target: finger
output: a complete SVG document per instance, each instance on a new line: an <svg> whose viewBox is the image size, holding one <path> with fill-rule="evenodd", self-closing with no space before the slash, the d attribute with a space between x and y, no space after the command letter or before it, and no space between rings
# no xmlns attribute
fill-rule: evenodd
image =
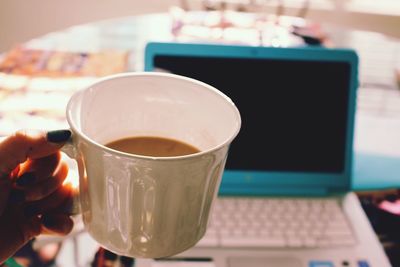
<svg viewBox="0 0 400 267"><path fill-rule="evenodd" d="M72 197L72 191L71 187L67 186L61 186L53 193L47 197L38 201L31 202L24 208L24 212L27 217L40 214L47 213L57 210L58 213L64 212L63 211L65 204L69 202Z"/></svg>
<svg viewBox="0 0 400 267"><path fill-rule="evenodd" d="M15 178L16 177L19 170L19 166L17 166L9 175L9 177L0 177L0 217L5 209L10 197L10 193L12 189L12 182ZM10 179L7 178L12 178Z"/></svg>
<svg viewBox="0 0 400 267"><path fill-rule="evenodd" d="M11 171L15 169L19 164L24 162L28 158L34 159L44 157L54 153L61 148L66 141L70 138L71 132L68 130L62 130L58 131L54 131L46 133L44 132L37 132L19 131L12 135L6 138L0 142L0 177L8 177Z"/></svg>
<svg viewBox="0 0 400 267"><path fill-rule="evenodd" d="M8 200L11 188L11 181L8 179L4 179L0 178L0 216L1 216L8 202Z"/></svg>
<svg viewBox="0 0 400 267"><path fill-rule="evenodd" d="M57 168L60 162L61 154L58 150L57 152L45 157L33 160L29 158L27 161L20 165L20 170L18 179L16 181L16 185L23 187L31 186L31 185L39 183L44 180L53 175Z"/></svg>
<svg viewBox="0 0 400 267"><path fill-rule="evenodd" d="M37 217L33 217L29 219L17 219L13 216L8 217L9 213L7 212L4 216L0 218L2 221L0 231L0 263L2 262L12 255L20 248L30 240L34 237L40 234L42 230L41 220Z"/></svg>
<svg viewBox="0 0 400 267"><path fill-rule="evenodd" d="M68 172L68 166L65 162L61 162L63 163L60 163L59 167L56 171L53 176L43 181L28 188L25 192L25 197L26 201L36 201L44 198L48 196L54 192L60 187L67 176Z"/></svg>
<svg viewBox="0 0 400 267"><path fill-rule="evenodd" d="M45 214L47 215L43 215L41 219L43 228L42 229L42 233L47 234L54 234L65 235L71 232L71 231L73 227L73 222L71 218L67 215L63 214Z"/></svg>

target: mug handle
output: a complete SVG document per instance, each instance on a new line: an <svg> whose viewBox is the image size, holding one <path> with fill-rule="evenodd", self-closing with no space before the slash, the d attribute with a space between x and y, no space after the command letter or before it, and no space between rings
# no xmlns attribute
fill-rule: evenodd
<svg viewBox="0 0 400 267"><path fill-rule="evenodd" d="M64 145L60 150L66 154L69 158L74 159L76 160L77 152L76 148L73 142L73 135L72 133L70 137Z"/></svg>
<svg viewBox="0 0 400 267"><path fill-rule="evenodd" d="M64 153L71 159L77 161L77 157L78 153L77 154L77 149L73 141L73 135L72 133L70 137L68 140L60 150ZM77 194L73 196L71 205L71 209L69 210L69 214L72 215L76 215L81 213L79 195L79 191L78 192ZM78 186L78 191L79 189L79 187Z"/></svg>

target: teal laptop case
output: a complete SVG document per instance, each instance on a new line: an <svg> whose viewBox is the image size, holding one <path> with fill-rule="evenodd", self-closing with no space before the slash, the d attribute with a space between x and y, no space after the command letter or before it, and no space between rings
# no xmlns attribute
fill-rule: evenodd
<svg viewBox="0 0 400 267"><path fill-rule="evenodd" d="M348 93L347 114L344 155L344 169L340 172L304 172L282 171L238 170L225 170L220 189L219 195L239 195L254 196L277 195L308 195L323 196L329 194L342 193L350 190L352 182L353 144L354 124L356 105L356 90L358 86L358 57L354 51L343 49L332 49L320 47L307 47L283 48L243 46L231 45L209 44L169 43L157 43L153 42L146 45L145 52L145 71L156 71L155 58L161 55L165 56L188 57L227 58L257 59L286 60L306 62L322 61L327 62L343 62L349 65Z"/></svg>

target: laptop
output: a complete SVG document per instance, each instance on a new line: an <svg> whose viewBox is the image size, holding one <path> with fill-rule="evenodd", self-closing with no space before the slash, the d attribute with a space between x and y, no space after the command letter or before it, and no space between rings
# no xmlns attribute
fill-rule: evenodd
<svg viewBox="0 0 400 267"><path fill-rule="evenodd" d="M138 260L138 266L150 266L237 267L241 266L258 267L332 267L342 266L373 267L386 267L390 264L355 194L351 192L354 119L355 121L358 57L353 50L314 47L273 48L216 44L168 43L150 42L145 49L145 70L168 72L194 78L214 86L232 99L241 113L243 123L240 133L231 146L218 197L214 205L207 232L195 247L169 259L149 260Z"/></svg>

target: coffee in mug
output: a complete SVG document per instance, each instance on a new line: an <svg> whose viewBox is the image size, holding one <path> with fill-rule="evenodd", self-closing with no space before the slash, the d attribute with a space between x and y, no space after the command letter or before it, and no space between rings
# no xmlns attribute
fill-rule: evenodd
<svg viewBox="0 0 400 267"><path fill-rule="evenodd" d="M137 136L135 137L129 137L116 140L105 145L108 147L120 151L127 153L155 157L165 157L180 156L192 154L200 152L200 150L191 145L184 142L168 138L149 136Z"/></svg>

